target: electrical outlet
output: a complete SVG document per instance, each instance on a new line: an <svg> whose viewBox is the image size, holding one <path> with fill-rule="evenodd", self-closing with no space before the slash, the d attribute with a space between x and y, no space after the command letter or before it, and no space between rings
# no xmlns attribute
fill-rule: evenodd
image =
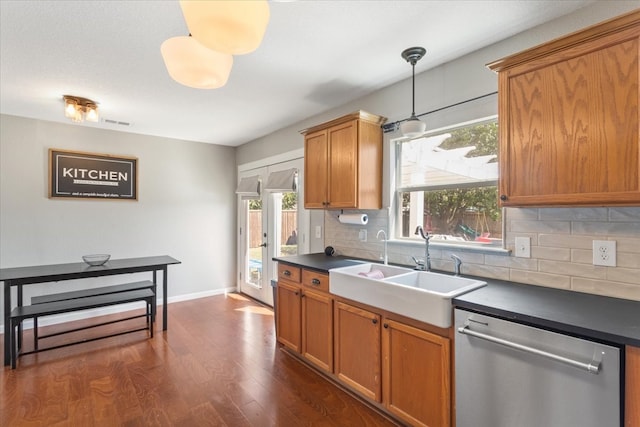
<svg viewBox="0 0 640 427"><path fill-rule="evenodd" d="M593 265L605 266L616 267L616 241L609 241L593 240Z"/></svg>
<svg viewBox="0 0 640 427"><path fill-rule="evenodd" d="M518 257L531 258L531 237L515 237L515 256Z"/></svg>
<svg viewBox="0 0 640 427"><path fill-rule="evenodd" d="M365 229L360 229L359 234L359 240L362 242L367 242L367 230Z"/></svg>
<svg viewBox="0 0 640 427"><path fill-rule="evenodd" d="M319 225L315 227L315 238L319 238L318 239L322 237L322 229Z"/></svg>

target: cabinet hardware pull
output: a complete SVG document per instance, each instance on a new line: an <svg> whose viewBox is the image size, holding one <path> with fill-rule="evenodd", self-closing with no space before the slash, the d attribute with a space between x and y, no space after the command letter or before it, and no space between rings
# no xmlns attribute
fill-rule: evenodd
<svg viewBox="0 0 640 427"><path fill-rule="evenodd" d="M373 320L372 318L372 322L374 325L378 323L378 320L374 318Z"/></svg>
<svg viewBox="0 0 640 427"><path fill-rule="evenodd" d="M283 275L287 276L291 276L292 273L288 270L284 270L283 273Z"/></svg>
<svg viewBox="0 0 640 427"><path fill-rule="evenodd" d="M297 291L295 291L294 295L295 294L297 297L300 293Z"/></svg>
<svg viewBox="0 0 640 427"><path fill-rule="evenodd" d="M469 324L458 328L459 333L471 336L497 344L522 351L534 354L579 368L593 374L598 374L600 369L600 362L594 355L594 359L589 363L582 362L532 347L527 346L507 340L471 330L469 328Z"/></svg>
<svg viewBox="0 0 640 427"><path fill-rule="evenodd" d="M384 323L383 326L386 330L387 329L389 328L389 325L386 323Z"/></svg>
<svg viewBox="0 0 640 427"><path fill-rule="evenodd" d="M503 195L500 196L500 200L502 201L506 201L508 198L507 196L503 194Z"/></svg>
<svg viewBox="0 0 640 427"><path fill-rule="evenodd" d="M315 285L320 285L321 283L321 281L319 279L315 278L314 277L311 281L312 284Z"/></svg>

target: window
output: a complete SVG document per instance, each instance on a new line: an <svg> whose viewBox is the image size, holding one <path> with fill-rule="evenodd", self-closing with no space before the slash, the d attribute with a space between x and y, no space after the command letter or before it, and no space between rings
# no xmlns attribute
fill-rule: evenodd
<svg viewBox="0 0 640 427"><path fill-rule="evenodd" d="M396 187L397 225L396 238L417 238L414 233L418 224L433 235L431 242L471 245L476 246L502 246L502 225L501 210L498 205L497 183L498 175L498 125L496 117L485 119L431 132L421 137L396 143Z"/></svg>

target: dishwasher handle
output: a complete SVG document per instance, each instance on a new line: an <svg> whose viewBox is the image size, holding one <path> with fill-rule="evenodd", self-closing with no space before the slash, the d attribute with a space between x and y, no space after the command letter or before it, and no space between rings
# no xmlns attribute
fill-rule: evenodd
<svg viewBox="0 0 640 427"><path fill-rule="evenodd" d="M593 359L590 363L586 363L572 359L563 356L520 344L507 340L499 338L469 329L468 325L457 328L459 333L471 336L511 348L534 354L576 367L596 375L599 373L601 361L597 359L595 353Z"/></svg>

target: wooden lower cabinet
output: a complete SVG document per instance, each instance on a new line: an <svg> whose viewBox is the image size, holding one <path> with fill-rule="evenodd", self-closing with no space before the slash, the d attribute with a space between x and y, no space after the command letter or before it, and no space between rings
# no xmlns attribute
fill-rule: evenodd
<svg viewBox="0 0 640 427"><path fill-rule="evenodd" d="M277 306L276 317L277 339L283 345L296 352L300 352L302 343L301 322L301 286L279 280L277 288Z"/></svg>
<svg viewBox="0 0 640 427"><path fill-rule="evenodd" d="M309 362L329 373L333 373L333 297L328 292L328 275L278 263L278 275L276 320L277 341L292 351L301 355Z"/></svg>
<svg viewBox="0 0 640 427"><path fill-rule="evenodd" d="M303 290L302 299L302 345L301 352L304 357L319 367L328 372L333 372L333 300L331 296L325 293Z"/></svg>
<svg viewBox="0 0 640 427"><path fill-rule="evenodd" d="M384 319L383 324L382 342L383 356L383 388L384 403L389 412L413 426L445 427L451 425L450 386L451 371L450 362L450 339L396 321Z"/></svg>
<svg viewBox="0 0 640 427"><path fill-rule="evenodd" d="M382 401L381 386L381 315L341 302L335 302L335 374L339 380L364 396L379 403Z"/></svg>
<svg viewBox="0 0 640 427"><path fill-rule="evenodd" d="M451 398L451 331L431 326L369 306L333 296L329 291L328 274L278 263L278 276L276 321L277 341L308 363L318 368L329 376L404 423L413 426L448 427L452 425Z"/></svg>
<svg viewBox="0 0 640 427"><path fill-rule="evenodd" d="M625 367L626 372L625 381L625 427L640 427L640 347L626 346L626 363Z"/></svg>
<svg viewBox="0 0 640 427"><path fill-rule="evenodd" d="M402 322L387 318L383 314L341 301L336 301L334 310L335 364L335 374L338 380L363 396L379 404L393 416L412 426L447 427L451 425L451 358L450 339Z"/></svg>

